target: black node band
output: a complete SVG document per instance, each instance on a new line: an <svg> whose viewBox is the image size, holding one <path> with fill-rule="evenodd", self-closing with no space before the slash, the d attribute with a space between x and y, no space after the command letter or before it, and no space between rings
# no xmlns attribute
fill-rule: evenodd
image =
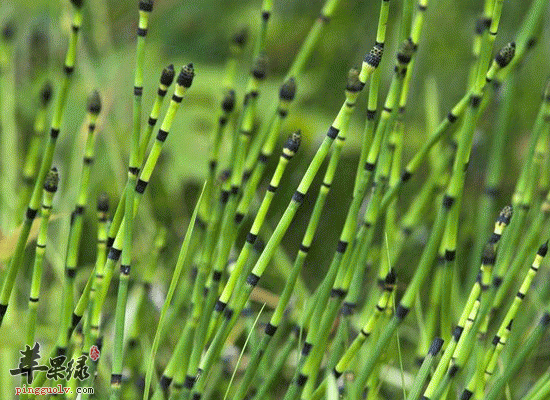
<svg viewBox="0 0 550 400"><path fill-rule="evenodd" d="M395 314L398 319L402 320L405 318L409 311L409 308L404 306L401 304L399 304L396 309Z"/></svg>
<svg viewBox="0 0 550 400"><path fill-rule="evenodd" d="M244 218L244 214L240 213L236 213L235 217L235 221L238 225Z"/></svg>
<svg viewBox="0 0 550 400"><path fill-rule="evenodd" d="M152 126L156 125L157 119L158 118L155 118L149 117L148 121L148 125L151 126Z"/></svg>
<svg viewBox="0 0 550 400"><path fill-rule="evenodd" d="M302 349L302 355L307 356L310 352L313 346L311 343L305 342Z"/></svg>
<svg viewBox="0 0 550 400"><path fill-rule="evenodd" d="M194 376L186 375L184 382L183 387L187 389L192 389L194 386L196 379Z"/></svg>
<svg viewBox="0 0 550 400"><path fill-rule="evenodd" d="M454 250L446 250L445 253L445 259L447 262L451 262L454 261L456 255L456 251Z"/></svg>
<svg viewBox="0 0 550 400"><path fill-rule="evenodd" d="M341 313L344 316L349 316L353 314L356 306L356 303L344 302L342 306Z"/></svg>
<svg viewBox="0 0 550 400"><path fill-rule="evenodd" d="M227 303L225 303L219 300L218 299L215 305L214 310L217 312L222 312L225 308L227 305Z"/></svg>
<svg viewBox="0 0 550 400"><path fill-rule="evenodd" d="M222 272L220 271L215 271L214 270L212 279L214 282L218 282L220 281L222 276Z"/></svg>
<svg viewBox="0 0 550 400"><path fill-rule="evenodd" d="M134 86L133 91L134 96L142 96L143 92L143 87L138 86Z"/></svg>
<svg viewBox="0 0 550 400"><path fill-rule="evenodd" d="M267 188L267 191L270 192L275 193L277 189L277 187L270 184L269 184Z"/></svg>
<svg viewBox="0 0 550 400"><path fill-rule="evenodd" d="M332 126L330 126L328 130L327 135L328 137L334 140L337 136L340 130Z"/></svg>
<svg viewBox="0 0 550 400"><path fill-rule="evenodd" d="M369 171L373 171L375 168L375 164L368 162L366 162L364 168L365 170Z"/></svg>
<svg viewBox="0 0 550 400"><path fill-rule="evenodd" d="M333 372L333 373L337 380L342 374L342 372L340 372L335 368L337 367L334 367Z"/></svg>
<svg viewBox="0 0 550 400"><path fill-rule="evenodd" d="M140 194L143 194L148 184L149 183L141 179L138 179L137 183L136 184L135 191Z"/></svg>
<svg viewBox="0 0 550 400"><path fill-rule="evenodd" d="M31 297L29 297L29 301L32 302L38 302L39 300L39 298Z"/></svg>
<svg viewBox="0 0 550 400"><path fill-rule="evenodd" d="M163 97L167 94L167 90L159 88L157 92L158 96Z"/></svg>
<svg viewBox="0 0 550 400"><path fill-rule="evenodd" d="M450 111L447 116L447 120L448 119L450 123L453 123L459 118L453 114Z"/></svg>
<svg viewBox="0 0 550 400"><path fill-rule="evenodd" d="M163 391L167 391L172 381L172 377L167 377L166 375L162 375L159 383L160 387Z"/></svg>
<svg viewBox="0 0 550 400"><path fill-rule="evenodd" d="M450 378L454 377L459 370L459 366L458 365L454 365L450 367L448 373Z"/></svg>
<svg viewBox="0 0 550 400"><path fill-rule="evenodd" d="M301 387L305 385L307 381L308 377L307 376L300 373L297 378L297 382L296 380L297 385Z"/></svg>
<svg viewBox="0 0 550 400"><path fill-rule="evenodd" d="M257 238L257 235L250 232L247 234L246 241L251 244L253 245Z"/></svg>
<svg viewBox="0 0 550 400"><path fill-rule="evenodd" d="M108 254L108 259L115 260L113 261L118 261L121 255L122 251L122 250L111 247L111 248Z"/></svg>
<svg viewBox="0 0 550 400"><path fill-rule="evenodd" d="M129 173L131 173L133 175L137 176L139 174L140 170L138 167L132 167L132 166L128 168Z"/></svg>
<svg viewBox="0 0 550 400"><path fill-rule="evenodd" d="M267 162L269 158L269 156L263 153L260 153L258 157L258 161L261 163L267 163Z"/></svg>
<svg viewBox="0 0 550 400"><path fill-rule="evenodd" d="M36 217L37 213L37 210L29 207L26 211L26 218L30 220L32 220Z"/></svg>
<svg viewBox="0 0 550 400"><path fill-rule="evenodd" d="M269 336L273 336L275 333L277 329L277 326L272 325L269 321L265 328L265 334Z"/></svg>
<svg viewBox="0 0 550 400"><path fill-rule="evenodd" d="M375 120L376 110L368 110L367 108L367 111L366 116L367 120Z"/></svg>
<svg viewBox="0 0 550 400"><path fill-rule="evenodd" d="M481 102L481 97L479 96L474 96L476 95L472 96L471 97L470 99L471 103L471 107L473 108L478 108Z"/></svg>
<svg viewBox="0 0 550 400"><path fill-rule="evenodd" d="M458 342L461 336L464 329L464 328L460 326L456 326L453 331L452 335L455 340L456 341Z"/></svg>
<svg viewBox="0 0 550 400"><path fill-rule="evenodd" d="M179 96L175 94L174 94L171 99L173 99L171 100L177 103L181 103L183 99L183 97Z"/></svg>
<svg viewBox="0 0 550 400"><path fill-rule="evenodd" d="M72 74L74 70L74 66L69 66L65 65L64 67L64 71L66 75L70 75Z"/></svg>
<svg viewBox="0 0 550 400"><path fill-rule="evenodd" d="M168 132L161 129L160 129L157 135L156 139L160 141L160 142L164 142L166 139L168 135Z"/></svg>
<svg viewBox="0 0 550 400"><path fill-rule="evenodd" d="M441 349L444 342L444 341L442 338L436 337L431 344L429 349L428 354L435 356L438 354Z"/></svg>
<svg viewBox="0 0 550 400"><path fill-rule="evenodd" d="M92 157L87 157L86 155L83 159L83 163L87 165L89 165L93 164L94 160L94 158Z"/></svg>
<svg viewBox="0 0 550 400"><path fill-rule="evenodd" d="M340 253L344 253L345 252L347 248L348 242L342 241L340 240L337 245L336 251Z"/></svg>
<svg viewBox="0 0 550 400"><path fill-rule="evenodd" d="M464 389L460 397L460 400L470 400L473 395L473 392L469 391L468 389Z"/></svg>
<svg viewBox="0 0 550 400"><path fill-rule="evenodd" d="M130 265L121 265L120 268L120 274L128 276L130 273L130 269L131 269Z"/></svg>
<svg viewBox="0 0 550 400"><path fill-rule="evenodd" d="M309 252L310 247L308 246L306 246L302 244L300 244L299 250L305 253Z"/></svg>
<svg viewBox="0 0 550 400"><path fill-rule="evenodd" d="M137 35L143 37L145 37L147 34L147 28L142 28L138 27L137 30Z"/></svg>
<svg viewBox="0 0 550 400"><path fill-rule="evenodd" d="M247 278L246 281L250 286L255 287L259 281L260 279L261 278L253 273L250 273Z"/></svg>
<svg viewBox="0 0 550 400"><path fill-rule="evenodd" d="M229 196L229 191L223 190L222 191L220 197L220 201L222 204L227 203Z"/></svg>
<svg viewBox="0 0 550 400"><path fill-rule="evenodd" d="M305 196L306 195L298 191L296 191L293 195L291 199L299 204L301 204L303 201Z"/></svg>
<svg viewBox="0 0 550 400"><path fill-rule="evenodd" d="M114 385L120 385L122 380L122 375L120 374L112 374L111 377L111 384Z"/></svg>
<svg viewBox="0 0 550 400"><path fill-rule="evenodd" d="M55 139L56 138L58 137L60 130L57 128L51 128L50 132L50 136Z"/></svg>
<svg viewBox="0 0 550 400"><path fill-rule="evenodd" d="M67 277L72 279L73 278L76 276L76 270L73 268L67 268L66 271L66 275Z"/></svg>
<svg viewBox="0 0 550 400"><path fill-rule="evenodd" d="M151 1L140 1L139 6L139 10L146 12L151 12L153 9L153 2Z"/></svg>
<svg viewBox="0 0 550 400"><path fill-rule="evenodd" d="M453 204L455 199L453 197L446 195L445 195L443 199L443 203L442 203L445 208L449 209L451 208Z"/></svg>
<svg viewBox="0 0 550 400"><path fill-rule="evenodd" d="M344 290L340 288L333 288L330 293L330 297L338 297L343 298L346 294L347 292Z"/></svg>

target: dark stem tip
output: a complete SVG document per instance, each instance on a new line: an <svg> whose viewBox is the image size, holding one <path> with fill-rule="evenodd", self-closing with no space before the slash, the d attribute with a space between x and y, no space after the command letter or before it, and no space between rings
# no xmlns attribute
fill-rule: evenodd
<svg viewBox="0 0 550 400"><path fill-rule="evenodd" d="M102 193L98 195L97 203L97 207L98 211L105 213L108 212L109 208L109 197L107 193Z"/></svg>
<svg viewBox="0 0 550 400"><path fill-rule="evenodd" d="M397 276L394 269L392 268L390 268L390 269L387 275L386 275L384 283L387 285L394 285L396 282Z"/></svg>
<svg viewBox="0 0 550 400"><path fill-rule="evenodd" d="M294 153L298 151L301 141L301 129L300 131L299 129L294 132L290 134L284 146L286 148Z"/></svg>
<svg viewBox="0 0 550 400"><path fill-rule="evenodd" d="M252 67L252 74L255 78L259 80L263 80L266 76L267 67L268 61L267 56L263 53L256 58Z"/></svg>
<svg viewBox="0 0 550 400"><path fill-rule="evenodd" d="M15 24L13 20L8 20L5 24L2 30L2 35L3 39L7 41L11 41L14 38L15 34Z"/></svg>
<svg viewBox="0 0 550 400"><path fill-rule="evenodd" d="M195 75L193 63L189 63L189 64L183 67L182 68L178 77L177 82L180 85L186 88L190 87L193 81Z"/></svg>
<svg viewBox="0 0 550 400"><path fill-rule="evenodd" d="M224 97L222 101L222 110L227 113L229 113L233 111L235 103L235 91L233 90L229 90Z"/></svg>
<svg viewBox="0 0 550 400"><path fill-rule="evenodd" d="M89 95L87 103L87 108L88 112L92 114L97 116L100 113L101 109L101 99L98 91L96 90L95 90Z"/></svg>
<svg viewBox="0 0 550 400"><path fill-rule="evenodd" d="M53 92L53 88L51 82L47 81L44 85L41 90L40 95L41 102L44 107L48 105L51 100Z"/></svg>
<svg viewBox="0 0 550 400"><path fill-rule="evenodd" d="M511 61L513 58L515 54L515 49L516 47L515 42L510 42L499 51L495 57L495 62L502 68L506 67Z"/></svg>
<svg viewBox="0 0 550 400"><path fill-rule="evenodd" d="M47 174L44 183L44 189L49 192L53 193L57 191L59 180L59 175L56 167L52 167L48 173Z"/></svg>
<svg viewBox="0 0 550 400"><path fill-rule="evenodd" d="M233 42L240 47L244 47L248 39L248 28L244 27L238 31L234 36L233 38Z"/></svg>
<svg viewBox="0 0 550 400"><path fill-rule="evenodd" d="M291 101L294 99L296 93L297 85L296 87L296 82L294 77L290 77L289 79L284 82L281 86L279 94L280 99L282 100Z"/></svg>
<svg viewBox="0 0 550 400"><path fill-rule="evenodd" d="M175 75L174 65L172 63L163 69L161 76L160 81L161 85L169 86L171 85L174 79Z"/></svg>
<svg viewBox="0 0 550 400"><path fill-rule="evenodd" d="M537 254L541 256L541 257L545 257L547 253L548 249L548 240L540 246L537 252Z"/></svg>

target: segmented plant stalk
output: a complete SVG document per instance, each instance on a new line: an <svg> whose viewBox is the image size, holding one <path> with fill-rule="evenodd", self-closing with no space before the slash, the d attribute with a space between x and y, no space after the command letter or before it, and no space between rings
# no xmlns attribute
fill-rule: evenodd
<svg viewBox="0 0 550 400"><path fill-rule="evenodd" d="M43 147L43 136L46 130L46 121L48 108L52 98L53 90L51 83L47 82L41 89L39 97L39 108L36 113L33 128L33 134L31 138L24 164L22 174L22 183L23 187L19 195L19 199L18 213L23 213L23 209L28 203L33 190L34 181L36 177L38 164ZM17 223L22 222L18 219Z"/></svg>
<svg viewBox="0 0 550 400"><path fill-rule="evenodd" d="M172 84L175 74L174 69L172 64L171 64L162 70L158 90L149 117L147 125L143 134L140 139L139 152L139 165L141 167L145 158L145 154L150 141L151 136L158 119L160 113L160 109L164 101L168 87ZM124 190L118 204L112 221L110 227L107 244L109 248L111 247L117 234L125 212L125 205L127 192Z"/></svg>
<svg viewBox="0 0 550 400"><path fill-rule="evenodd" d="M425 382L429 375L434 364L436 360L435 360L443 344L443 339L436 337L431 344L426 357L425 357L412 385L412 388L407 397L407 400L417 400L419 399Z"/></svg>
<svg viewBox="0 0 550 400"><path fill-rule="evenodd" d="M200 317L200 324L195 334L194 344L187 373L185 389L191 389L194 383L192 379L196 374L202 350L205 344L205 339L210 320L219 316L227 304L232 293L238 278L242 276L251 252L256 242L260 230L264 222L278 187L289 162L298 150L301 139L301 132L297 131L291 135L285 144L276 168L254 221L247 236L246 241L232 270L228 281L221 295L216 302L216 296L223 271L215 267L213 273L204 308L195 307L195 302L193 301L193 311L191 317L196 322ZM217 313L211 316L213 308Z"/></svg>
<svg viewBox="0 0 550 400"><path fill-rule="evenodd" d="M34 345L36 329L42 273L47 242L49 219L51 214L53 199L58 187L59 178L57 170L54 166L47 175L44 184L43 198L41 209L40 226L36 246L36 250L32 272L32 277L28 305L28 316L25 343L31 347ZM26 384L26 376L22 380L22 384ZM26 399L28 395L24 394L21 398Z"/></svg>
<svg viewBox="0 0 550 400"><path fill-rule="evenodd" d="M106 244L108 232L109 197L105 194L101 194L97 200L97 219L98 223L97 236L97 249L96 260L93 272L92 271L93 278L91 282L92 286L90 291L83 331L84 339L82 349L82 354L88 354L92 346L95 345L101 349L100 327L101 315L101 304L97 301L99 293L103 285L105 274L104 267L107 255L107 248ZM90 376L84 386L92 386L95 376L99 359L92 361L89 372ZM89 399L90 394L83 394L83 399Z"/></svg>
<svg viewBox="0 0 550 400"><path fill-rule="evenodd" d="M0 295L0 327L6 312L10 296L14 285L17 274L21 266L23 254L32 224L37 214L40 203L43 185L47 174L51 167L53 157L64 113L68 91L72 80L76 58L76 51L79 32L82 22L82 10L83 0L71 0L74 12L72 23L72 28L64 64L64 77L57 97L49 136L31 197L25 215L23 225L18 237L16 246L3 282L2 289Z"/></svg>
<svg viewBox="0 0 550 400"><path fill-rule="evenodd" d="M65 260L65 278L63 284L63 289L61 315L59 328L58 343L62 351L66 351L68 341L72 332L71 327L75 327L78 323L80 318L71 319L71 313L73 309L74 295L74 286L78 263L78 256L81 240L84 214L87 203L91 170L95 156L96 130L96 122L101 109L101 100L98 92L94 91L88 98L87 107L87 115L88 127L82 167L76 204L71 216L66 257Z"/></svg>
<svg viewBox="0 0 550 400"><path fill-rule="evenodd" d="M354 103L359 93L347 93L347 98L334 122L329 129L327 135L316 153L280 221L256 264L247 279L246 285L230 307L226 309L224 320L206 354L201 362L200 369L204 371L208 371L225 340L228 328L234 324L236 318L244 306L251 292L256 285L271 260L276 249L289 227L313 180L345 120L346 111L348 102ZM363 64L359 79L363 86L378 64L380 59L378 53L377 56L367 56ZM197 394L201 393L207 380L203 377L199 382Z"/></svg>

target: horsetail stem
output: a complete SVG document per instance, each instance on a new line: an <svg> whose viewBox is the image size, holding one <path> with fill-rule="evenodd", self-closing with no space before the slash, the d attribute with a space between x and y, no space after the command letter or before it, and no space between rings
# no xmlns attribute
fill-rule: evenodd
<svg viewBox="0 0 550 400"><path fill-rule="evenodd" d="M503 388L509 380L524 364L526 358L529 354L539 342L543 334L544 334L550 323L550 312L546 309L534 329L530 332L526 341L515 355L513 359L507 364L503 372L495 382L488 393L485 397L486 400L496 400L501 396Z"/></svg>
<svg viewBox="0 0 550 400"><path fill-rule="evenodd" d="M47 236L49 223L49 219L51 214L53 198L58 188L59 176L56 168L54 166L46 176L44 183L44 189L41 210L41 214L40 227L36 245L36 250L32 272L31 288L29 297L28 308L28 317L26 339L26 343L30 346L34 344L35 338L37 316L44 258L47 242Z"/></svg>
<svg viewBox="0 0 550 400"><path fill-rule="evenodd" d="M407 400L419 400L421 393L424 383L428 377L437 356L443 345L443 339L436 337L431 344L426 357L425 357L412 385L412 389L407 396Z"/></svg>
<svg viewBox="0 0 550 400"><path fill-rule="evenodd" d="M379 319L384 313L390 304L390 299L394 292L396 283L396 274L391 268L384 280L383 291L376 304L367 321L362 327L359 333L337 362L332 371L333 376L337 379L341 377L344 372L349 368L353 360L366 340L370 337L378 323ZM327 381L325 379L308 400L321 399L326 388Z"/></svg>
<svg viewBox="0 0 550 400"><path fill-rule="evenodd" d="M39 95L39 107L35 117L33 128L33 134L28 149L23 168L22 177L22 181L23 187L20 196L20 203L18 210L22 213L24 207L28 203L33 190L34 181L36 177L38 163L43 143L43 138L46 128L46 121L48 108L52 98L53 90L51 83L49 81L44 84Z"/></svg>
<svg viewBox="0 0 550 400"><path fill-rule="evenodd" d="M489 286L492 268L496 259L496 249L505 228L509 225L512 215L512 208L507 205L501 212L496 220L493 233L486 246L481 259L481 266L479 271L478 278L472 287L462 312L458 323L454 329L449 343L446 348L429 384L424 393L428 400L435 390L437 385L441 380L454 354L455 350L464 338L463 331L469 315L475 303L480 295L488 290Z"/></svg>
<svg viewBox="0 0 550 400"><path fill-rule="evenodd" d="M254 354L253 362L258 362L263 350L269 343L271 338L277 330L281 321L291 295L301 270L314 237L326 199L333 181L348 128L347 122L342 127L337 137L338 141L336 143L330 158L328 166L324 177L307 227L290 275L286 282L277 306L269 323L266 327L265 335L260 345ZM346 92L354 93L360 90L359 71L353 69L349 72ZM244 396L246 393L247 384L243 384L240 392L238 392L239 396ZM248 374L247 379L251 380L254 374Z"/></svg>
<svg viewBox="0 0 550 400"><path fill-rule="evenodd" d="M78 323L80 318L74 318L70 320L73 307L74 297L74 281L77 273L78 257L78 251L80 247L83 223L83 219L87 202L91 169L94 162L95 154L96 132L96 124L98 116L101 110L101 100L98 92L94 90L88 98L87 109L88 130L84 153L77 200L71 218L65 265L65 274L59 339L62 347L66 347L67 341L72 331L71 327L75 327Z"/></svg>
<svg viewBox="0 0 550 400"><path fill-rule="evenodd" d="M131 263L134 211L135 188L137 183L140 169L140 141L143 83L143 74L145 51L145 40L148 28L149 15L153 9L153 0L139 0L139 18L137 32L136 58L134 76L133 103L133 129L131 141L127 184L125 190L126 194L124 215L125 227L123 234L123 247L119 279L115 318L115 336L113 348L113 358L111 378L111 391L110 400L120 399L123 361L123 354L124 332L128 286Z"/></svg>
<svg viewBox="0 0 550 400"><path fill-rule="evenodd" d="M193 305L192 318L196 320L200 318L200 324L195 335L195 344L192 352L188 369L188 376L192 377L196 374L203 346L204 348L206 332L210 320L212 319L211 314L212 308L215 313L214 321L218 320L226 306L235 288L237 279L242 276L251 252L255 244L260 230L263 225L276 191L282 179L285 170L289 162L299 149L301 138L301 133L299 130L290 135L283 149L277 166L268 187L261 205L248 234L244 245L221 295L214 305L218 291L218 287L223 271L218 265L215 266L212 276L212 282L208 290L207 298L205 302L205 307L199 307L193 300Z"/></svg>
<svg viewBox="0 0 550 400"><path fill-rule="evenodd" d="M322 8L319 16L309 31L293 61L293 62L286 75L284 81L291 78L299 79L305 67L305 65L323 34L335 11L342 0L326 0ZM266 120L269 124L264 124L256 138L252 143L246 159L245 170L245 176L249 174L260 154L265 136L272 129L271 126L275 120L279 108L275 106L270 113Z"/></svg>
<svg viewBox="0 0 550 400"><path fill-rule="evenodd" d="M92 345L97 345L99 338L99 328L101 317L101 306L97 300L104 281L105 275L104 266L107 255L107 248L106 243L108 232L109 197L104 193L98 196L97 203L97 218L98 222L97 239L97 251L96 258L91 285L87 307L87 312L83 330L84 338L84 343L82 347L82 353L88 352ZM93 384L95 370L97 369L98 359L92 362L90 377L86 383Z"/></svg>
<svg viewBox="0 0 550 400"><path fill-rule="evenodd" d="M10 296L11 294L17 273L21 267L23 254L33 221L37 214L40 202L43 184L46 176L51 167L53 157L64 113L67 98L68 90L72 80L76 58L77 43L80 29L82 22L82 10L83 0L71 0L73 7L73 13L72 28L64 64L64 76L62 84L57 97L51 124L50 134L46 146L34 187L25 215L23 226L19 234L13 256L10 262L6 276L3 282L2 289L0 296L0 327L6 313Z"/></svg>
<svg viewBox="0 0 550 400"><path fill-rule="evenodd" d="M253 197L262 178L268 161L272 154L282 125L287 116L290 104L294 100L296 92L296 83L294 78L290 78L281 85L279 92L279 102L277 115L275 121L269 125L269 132L266 133L266 137L261 148L257 161L253 167L249 166L245 163L245 169L242 177L247 180L243 195L238 205L235 217L237 224L240 224L247 212ZM264 131L260 131L258 135L262 135Z"/></svg>
<svg viewBox="0 0 550 400"><path fill-rule="evenodd" d="M314 178L342 126L345 121L348 107L347 103L354 104L360 92L353 93L346 91L346 100L310 164L288 206L274 232L247 279L245 287L235 300L235 306L226 309L224 322L217 332L213 342L201 362L200 369L206 372L211 365L226 337L226 328L234 322L233 314L238 315L244 306L252 289L256 286L284 235L288 229ZM376 68L381 59L367 56L362 65L362 71L359 75L362 89L367 78ZM206 378L199 380L199 386L203 386ZM203 388L199 388L197 394L201 392Z"/></svg>
<svg viewBox="0 0 550 400"><path fill-rule="evenodd" d="M546 242L539 247L535 258L521 285L500 326L492 342L492 347L487 355L490 360L485 369L485 382L487 382L490 377L494 372L498 358L506 342L506 338L510 331L512 323L526 294L530 288L532 282L548 250L548 243Z"/></svg>

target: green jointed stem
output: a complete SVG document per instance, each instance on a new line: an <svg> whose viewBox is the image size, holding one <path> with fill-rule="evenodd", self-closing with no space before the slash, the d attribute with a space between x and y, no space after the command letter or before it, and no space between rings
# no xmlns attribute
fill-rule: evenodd
<svg viewBox="0 0 550 400"><path fill-rule="evenodd" d="M407 397L407 400L419 400L425 382L431 372L432 367L439 352L443 344L443 339L439 338L435 338L432 343L425 358L424 359L412 385L412 388Z"/></svg>
<svg viewBox="0 0 550 400"><path fill-rule="evenodd" d="M314 178L345 121L349 101L354 103L359 93L346 93L346 100L310 164L289 204L268 243L247 279L246 285L230 307L226 312L226 317L220 329L216 332L216 336L207 353L201 362L201 371L208 371L227 336L226 328L234 321L233 314L239 314L253 289L257 284L261 276L267 267L285 233L288 229ZM380 60L380 53L367 55L363 64L359 79L363 86L366 80L376 68ZM204 377L198 381L200 393L204 387L206 378Z"/></svg>
<svg viewBox="0 0 550 400"><path fill-rule="evenodd" d="M282 124L287 117L290 104L294 99L296 92L296 84L294 78L290 78L281 85L279 93L279 103L276 116L274 122L269 125L269 129L255 165L250 169L245 165L244 177L243 178L247 180L243 195L238 205L235 217L238 225L240 224L247 213L251 202L264 173L268 161L272 154L278 138ZM261 135L262 131L258 133Z"/></svg>
<svg viewBox="0 0 550 400"><path fill-rule="evenodd" d="M489 227L490 221L490 216L495 212L497 196L499 195L502 182L502 173L504 165L504 154L507 130L510 120L516 87L518 74L514 73L502 90L502 97L497 116L495 130L491 136L493 137L488 159L488 164L485 176L485 187L477 211L477 217L476 232L483 232ZM476 235L474 247L471 253L469 273L466 281L469 286L475 279L475 269L471 267L476 263L482 251L484 244L484 239L482 235Z"/></svg>
<svg viewBox="0 0 550 400"><path fill-rule="evenodd" d="M57 190L59 178L57 171L54 166L50 171L45 180L40 221L40 226L36 246L36 250L32 274L31 287L28 305L28 317L26 337L26 344L32 347L35 341L36 324L38 308L44 258L47 242L47 236L49 223L52 207L52 202L54 195Z"/></svg>
<svg viewBox="0 0 550 400"><path fill-rule="evenodd" d="M496 257L496 248L498 245L504 229L509 225L512 215L512 211L511 207L505 207L500 214L495 224L493 233L485 248L484 252L481 258L481 266L479 270L478 278L472 287L457 325L454 329L449 343L446 348L442 357L424 394L429 399L433 393L448 367L456 348L464 337L462 334L469 315L475 303L481 294L488 292L492 270Z"/></svg>
<svg viewBox="0 0 550 400"><path fill-rule="evenodd" d="M108 222L109 200L107 194L102 194L98 197L97 204L97 218L98 222L97 241L97 249L96 260L91 283L92 286L89 293L89 298L87 306L86 317L83 330L84 338L82 353L88 353L92 345L96 345L100 347L99 327L101 319L101 304L97 301L99 293L103 285L105 272L104 267L107 255L107 248L106 243L108 231ZM94 376L99 360L93 361L90 370L90 376L85 386L92 386L94 380ZM89 398L88 394L84 394L83 399Z"/></svg>
<svg viewBox="0 0 550 400"><path fill-rule="evenodd" d="M80 317L71 321L71 313L73 309L74 295L74 286L78 263L78 258L82 233L84 214L87 203L91 170L95 158L96 128L96 122L101 109L101 102L98 91L94 91L88 98L87 107L87 112L88 128L78 192L75 208L71 216L67 249L65 261L65 278L63 284L63 290L61 314L58 341L60 347L65 348L72 332L72 328L78 324Z"/></svg>
<svg viewBox="0 0 550 400"><path fill-rule="evenodd" d="M365 342L373 332L387 308L391 305L390 301L395 289L396 281L396 276L393 270L390 270L384 281L383 291L367 321L362 327L359 333L337 362L332 371L333 376L337 379L350 367L355 357ZM310 400L321 399L326 389L327 382L326 377L321 384L308 399Z"/></svg>
<svg viewBox="0 0 550 400"><path fill-rule="evenodd" d="M222 293L217 301L218 287L223 271L216 265L213 272L212 278L212 282L208 290L206 305L202 310L198 307L194 307L192 317L194 320L201 318L200 324L195 335L195 342L188 370L188 375L192 377L196 374L202 350L205 344L205 339L210 319L218 320L222 312L227 304L234 289L238 279L242 276L256 241L261 228L264 223L276 191L283 177L284 172L289 162L298 150L301 139L301 132L297 131L290 136L284 146L277 166L268 187L258 212L247 236L246 241L232 270L228 281ZM216 312L211 319L212 308Z"/></svg>
<svg viewBox="0 0 550 400"><path fill-rule="evenodd" d="M43 147L43 138L46 128L46 122L48 107L51 101L53 89L50 82L47 82L40 91L40 105L35 117L33 128L33 132L25 160L22 173L22 181L23 187L20 195L20 201L17 212L22 214L24 208L28 203L33 190L34 181L36 177L38 164ZM22 221L17 221L18 224Z"/></svg>
<svg viewBox="0 0 550 400"><path fill-rule="evenodd" d="M140 139L139 152L139 166L141 167L145 157L145 153L149 144L151 135L158 120L161 107L167 92L168 87L172 84L174 77L174 72L173 65L171 64L162 70L156 97L151 110L145 131ZM109 231L107 245L109 249L111 247L119 230L121 224L124 217L127 191L127 185L118 203L116 209Z"/></svg>
<svg viewBox="0 0 550 400"><path fill-rule="evenodd" d="M124 212L125 228L123 238L123 249L120 270L115 316L115 335L113 347L113 357L111 379L111 391L110 400L116 400L121 398L121 389L124 343L124 331L129 278L131 266L132 243L134 220L134 205L135 189L141 165L140 160L140 141L142 109L143 77L145 50L145 41L148 28L149 16L153 8L153 0L139 0L139 18L137 32L137 40L133 96L133 129L131 139L127 184L125 188L126 195Z"/></svg>
<svg viewBox="0 0 550 400"><path fill-rule="evenodd" d="M285 77L285 81L292 77L298 79L301 75L305 67L305 65L323 34L325 29L333 15L341 0L326 0L321 11L319 16L311 28L300 49L296 55L292 64ZM245 166L245 175L250 174L258 158L266 135L271 130L271 126L275 120L279 108L275 105L266 119L269 123L263 125L255 140L253 141L247 156Z"/></svg>
<svg viewBox="0 0 550 400"><path fill-rule="evenodd" d="M22 228L18 237L16 246L3 282L0 297L0 327L6 313L10 296L15 282L16 276L21 266L23 254L33 221L37 214L40 203L44 181L47 174L51 167L53 157L63 117L69 87L71 83L76 59L76 51L79 32L82 22L82 0L72 0L74 12L72 23L73 28L70 35L69 43L64 64L64 76L62 84L57 97L51 124L50 135L48 139L37 177L34 186L33 192L26 211Z"/></svg>
<svg viewBox="0 0 550 400"><path fill-rule="evenodd" d="M539 343L540 340L550 324L550 314L548 308L543 314L536 326L530 333L525 343L522 344L521 348L514 356L510 363L506 365L504 371L495 382L488 393L483 400L498 400L502 395L503 388L524 364L527 357Z"/></svg>

